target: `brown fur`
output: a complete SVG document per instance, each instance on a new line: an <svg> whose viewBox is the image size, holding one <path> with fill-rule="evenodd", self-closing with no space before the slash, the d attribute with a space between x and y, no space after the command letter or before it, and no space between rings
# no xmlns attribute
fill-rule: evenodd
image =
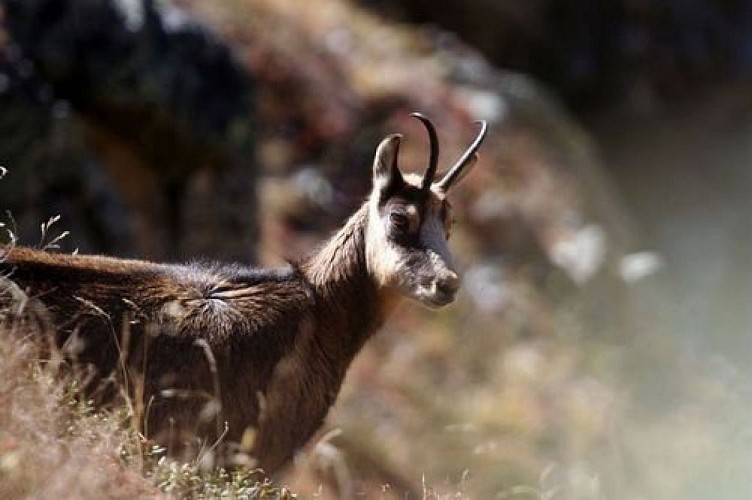
<svg viewBox="0 0 752 500"><path fill-rule="evenodd" d="M85 391L99 403L108 402L117 392L107 378L114 373L135 397L142 386L141 402L146 414L145 431L159 442L182 451L192 436L199 435L210 445L224 432L223 422L229 426L224 440L239 443L247 429L255 429L255 441L250 453L267 472L277 469L304 443L320 425L336 397L350 361L383 318L382 301L365 270L363 248L366 210L362 209L318 254L294 267L272 271L220 265L168 265L95 256L71 256L17 247L9 251L0 268L28 294L46 306L57 329L56 343L76 365L91 375ZM217 391L222 410L217 416L210 411Z"/></svg>
<svg viewBox="0 0 752 500"><path fill-rule="evenodd" d="M10 248L0 254L0 273L11 278L35 303L44 305L46 321L53 323L54 344L84 377L84 393L99 403L109 403L123 388L143 419L143 431L175 453L195 454L198 446L210 445L220 439L247 452L269 473L281 467L321 424L338 393L350 362L399 298L405 295L434 308L451 303L460 284L447 250L449 212L445 188L419 187L421 180L403 177L396 165L400 139L397 135L386 138L378 148L374 164L374 189L370 198L321 250L297 264L276 270L260 270L238 265L199 264L169 265L96 256L71 256L24 248ZM0 306L18 302L19 291L12 287L0 288ZM237 450L227 444L224 457ZM459 175L466 161L452 169ZM486 125L473 146L476 150Z"/></svg>

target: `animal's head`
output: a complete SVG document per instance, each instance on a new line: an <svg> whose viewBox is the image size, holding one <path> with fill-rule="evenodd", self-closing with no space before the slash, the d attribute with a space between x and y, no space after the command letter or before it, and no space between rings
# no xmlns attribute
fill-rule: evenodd
<svg viewBox="0 0 752 500"><path fill-rule="evenodd" d="M451 206L447 198L450 189L468 173L477 160L477 151L486 133L487 124L482 121L479 134L455 165L437 180L438 156L438 140L434 127L428 119L417 113L411 114L423 123L428 133L430 145L428 165L423 176L403 175L398 166L398 153L402 137L396 134L386 137L378 147L373 164L373 188L369 201L367 248L368 267L380 286L398 291L402 294L430 307L442 307L452 302L461 283L448 248L448 241L453 220Z"/></svg>

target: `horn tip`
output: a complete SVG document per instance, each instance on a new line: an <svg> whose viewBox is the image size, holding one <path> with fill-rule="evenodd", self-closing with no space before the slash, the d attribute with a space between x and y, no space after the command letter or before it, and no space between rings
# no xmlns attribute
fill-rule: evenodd
<svg viewBox="0 0 752 500"><path fill-rule="evenodd" d="M409 116L417 119L423 123L426 127L430 127L432 126L431 121L427 116L419 112L411 112Z"/></svg>

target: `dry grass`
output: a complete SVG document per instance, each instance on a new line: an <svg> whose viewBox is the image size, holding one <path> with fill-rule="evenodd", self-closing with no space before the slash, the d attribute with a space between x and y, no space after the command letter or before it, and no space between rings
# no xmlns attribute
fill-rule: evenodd
<svg viewBox="0 0 752 500"><path fill-rule="evenodd" d="M0 329L0 498L74 498L79 499L165 497L207 498L224 497L262 499L291 499L296 497L285 488L276 488L253 471L230 472L223 469L203 470L197 462L181 463L167 458L162 449L147 442L133 429L130 409L126 406L108 410L98 410L78 397L76 379L64 374L54 356L40 360L40 347L28 339L32 336L40 337L40 331L29 321L13 320L10 308L6 307L0 310L0 318L5 320ZM10 284L3 278L5 292Z"/></svg>
<svg viewBox="0 0 752 500"><path fill-rule="evenodd" d="M36 360L36 349L27 341L10 338L8 329L4 329L0 338L0 498L40 497L87 498L127 498L158 493L158 489L141 473L140 464L126 464L119 456L119 452L138 448L137 437L129 433L125 424L128 417L121 412L107 413L96 412L75 398L75 382L57 379L51 366Z"/></svg>

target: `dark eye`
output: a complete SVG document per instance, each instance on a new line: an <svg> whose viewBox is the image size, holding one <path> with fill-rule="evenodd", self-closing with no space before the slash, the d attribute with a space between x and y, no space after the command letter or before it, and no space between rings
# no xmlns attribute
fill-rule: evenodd
<svg viewBox="0 0 752 500"><path fill-rule="evenodd" d="M409 228L409 220L406 214L398 212L392 212L389 216L389 221L391 226L396 230L402 232L406 232Z"/></svg>

